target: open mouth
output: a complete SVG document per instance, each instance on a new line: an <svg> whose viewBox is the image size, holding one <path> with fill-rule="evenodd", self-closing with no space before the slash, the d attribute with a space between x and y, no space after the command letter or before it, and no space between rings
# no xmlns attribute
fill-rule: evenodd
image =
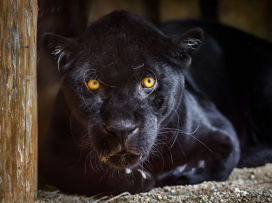
<svg viewBox="0 0 272 203"><path fill-rule="evenodd" d="M130 168L134 166L138 163L141 158L141 156L136 154L130 153L132 152L128 152L124 150L107 157L104 157L100 160L109 164L115 168L119 169Z"/></svg>

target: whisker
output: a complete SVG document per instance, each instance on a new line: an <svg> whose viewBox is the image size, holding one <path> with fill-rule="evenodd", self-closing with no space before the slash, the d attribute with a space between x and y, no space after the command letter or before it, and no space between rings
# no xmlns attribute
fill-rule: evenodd
<svg viewBox="0 0 272 203"><path fill-rule="evenodd" d="M184 154L185 158L187 158L187 157L179 141L178 143L181 149L183 154Z"/></svg>
<svg viewBox="0 0 272 203"><path fill-rule="evenodd" d="M172 128L164 128L161 130L167 130L169 131L164 131L161 133L166 133L170 132L174 130L174 131L178 131L180 133L189 134L187 135L192 134L193 134L198 130L199 126L199 124L196 129L191 133L178 129Z"/></svg>
<svg viewBox="0 0 272 203"><path fill-rule="evenodd" d="M169 147L172 148L175 142L178 135L178 131L177 131L174 136L175 138L171 146ZM178 121L176 129L177 128L179 127L179 123L180 117L176 111L175 109L174 111L177 115L178 117Z"/></svg>
<svg viewBox="0 0 272 203"><path fill-rule="evenodd" d="M143 64L135 68L132 69L138 69L144 66L144 62Z"/></svg>
<svg viewBox="0 0 272 203"><path fill-rule="evenodd" d="M73 128L72 124L74 117L73 111L75 110L73 110L70 115L70 129L73 140L77 143L76 144L80 145L79 144L78 142L75 138L73 132Z"/></svg>
<svg viewBox="0 0 272 203"><path fill-rule="evenodd" d="M93 159L91 155L90 157L90 164L93 170L97 173L98 173L95 169L93 165L92 159ZM92 150L91 153L92 154L94 150ZM85 167L86 169L86 166Z"/></svg>
<svg viewBox="0 0 272 203"><path fill-rule="evenodd" d="M105 174L100 178L99 182L104 178L109 171L110 171L111 167L109 166L106 170Z"/></svg>
<svg viewBox="0 0 272 203"><path fill-rule="evenodd" d="M165 146L166 144L168 151L169 149L171 160L172 165L173 163L173 159L171 150L171 146L170 148L167 143L164 143Z"/></svg>
<svg viewBox="0 0 272 203"><path fill-rule="evenodd" d="M192 137L198 141L204 146L211 152L213 153L213 151L206 145L201 141L192 135L191 134L187 134Z"/></svg>
<svg viewBox="0 0 272 203"><path fill-rule="evenodd" d="M101 83L107 86L112 87L118 87L116 86L112 86L105 83L101 81L98 77L97 73L95 71L95 78ZM99 71L106 67L106 66L104 67L99 70ZM112 63L108 65L106 65L108 66L114 63L115 62Z"/></svg>
<svg viewBox="0 0 272 203"><path fill-rule="evenodd" d="M199 124L196 129L191 133L186 132L182 130L178 130L180 134L181 133L188 135L192 137L199 142L204 146L211 152L213 153L213 152L210 148L197 138L194 136L192 135L198 130L199 126ZM162 133L166 133L168 132L164 132Z"/></svg>
<svg viewBox="0 0 272 203"><path fill-rule="evenodd" d="M90 155L92 152L93 151L89 152L85 160L85 176L86 174L86 170L87 172L86 166L87 160ZM94 171L95 171L95 170L94 169Z"/></svg>
<svg viewBox="0 0 272 203"><path fill-rule="evenodd" d="M162 152L158 151L160 150L158 149L154 146L153 148L152 146L152 150L150 155L153 160L153 156L155 156L162 160L163 164L162 168L160 172L163 170L164 166L164 158ZM158 152L159 155L157 155Z"/></svg>

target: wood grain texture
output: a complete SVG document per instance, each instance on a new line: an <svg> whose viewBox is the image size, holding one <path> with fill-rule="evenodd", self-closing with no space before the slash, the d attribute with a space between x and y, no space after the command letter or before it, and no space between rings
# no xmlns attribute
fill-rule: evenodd
<svg viewBox="0 0 272 203"><path fill-rule="evenodd" d="M38 7L37 6L37 0L0 0L0 191L1 203L6 202L35 202L34 198L37 187L37 98L36 75L36 40L37 18Z"/></svg>

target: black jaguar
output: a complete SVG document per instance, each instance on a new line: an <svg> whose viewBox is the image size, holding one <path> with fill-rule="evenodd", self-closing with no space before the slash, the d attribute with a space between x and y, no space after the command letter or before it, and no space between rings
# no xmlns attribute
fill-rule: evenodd
<svg viewBox="0 0 272 203"><path fill-rule="evenodd" d="M43 36L42 41L44 47L51 56L55 58L61 77L62 85L57 98L49 132L44 142L39 148L39 171L49 182L65 192L92 195L109 191L116 195L123 192L137 193L166 185L194 184L209 180L221 181L227 179L234 167L256 167L272 161L272 44L235 29L215 23L190 20L171 21L163 25L159 29L143 18L126 11L114 11L91 25L79 38L71 39L48 33Z"/></svg>

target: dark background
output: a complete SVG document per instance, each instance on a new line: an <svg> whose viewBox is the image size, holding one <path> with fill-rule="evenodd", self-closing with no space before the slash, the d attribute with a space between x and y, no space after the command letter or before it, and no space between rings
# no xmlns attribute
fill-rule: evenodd
<svg viewBox="0 0 272 203"><path fill-rule="evenodd" d="M87 0L39 0L38 37L38 42L43 33L48 32L52 32L67 37L75 37L82 33L87 26L98 19L114 10L125 9L146 18L157 25L172 19L187 18L202 19L215 21L229 25L271 42L272 42L272 0L179 0ZM43 54L40 46L38 45L38 108L39 118L38 116L39 143L41 142L46 133L49 124L50 118L54 103L55 97L59 89L60 84L60 80L55 63L49 58Z"/></svg>
<svg viewBox="0 0 272 203"><path fill-rule="evenodd" d="M272 0L196 0L98 0L94 3L95 5L92 14L89 19L89 23L93 22L101 17L114 10L125 9L144 17L156 24L165 22L169 20L181 18L208 19L214 20L232 26L250 33L254 35L272 42Z"/></svg>

